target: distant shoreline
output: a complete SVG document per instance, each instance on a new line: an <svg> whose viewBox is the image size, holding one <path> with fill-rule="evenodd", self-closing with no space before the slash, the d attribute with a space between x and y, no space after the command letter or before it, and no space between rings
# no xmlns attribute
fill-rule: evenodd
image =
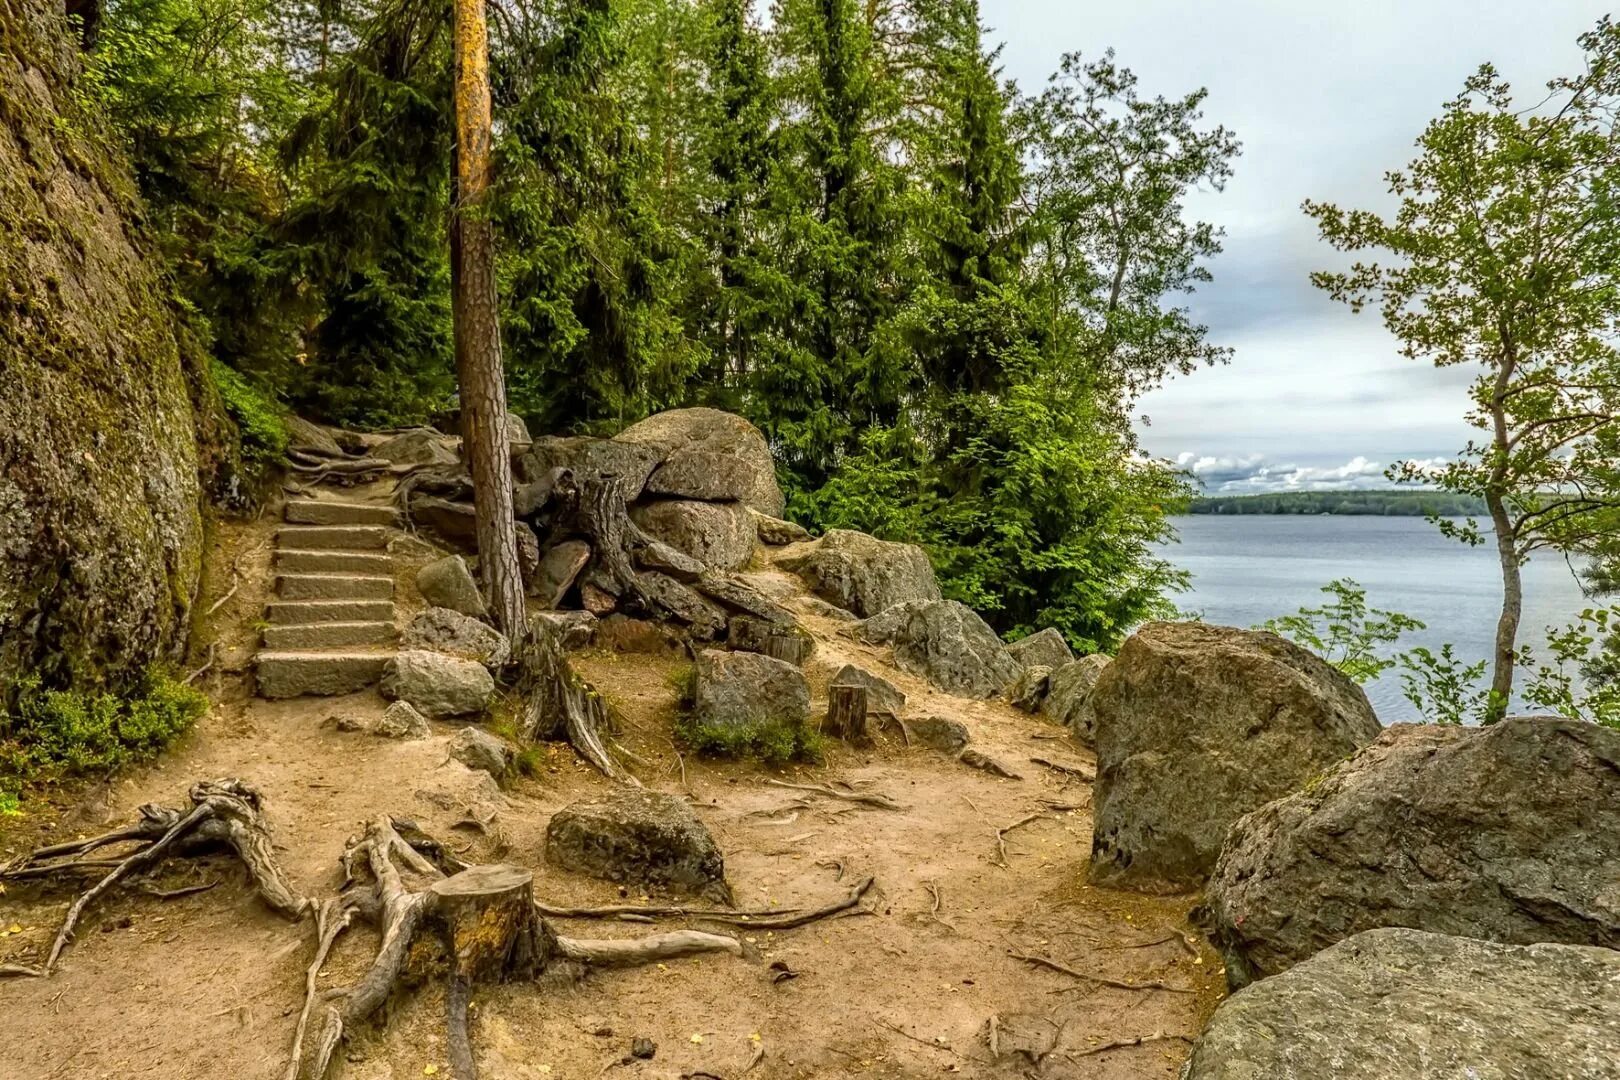
<svg viewBox="0 0 1620 1080"><path fill-rule="evenodd" d="M1322 491L1194 498L1180 513L1198 515L1308 515L1422 517L1433 515L1445 517L1478 517L1487 512L1482 499L1436 491L1363 491Z"/></svg>

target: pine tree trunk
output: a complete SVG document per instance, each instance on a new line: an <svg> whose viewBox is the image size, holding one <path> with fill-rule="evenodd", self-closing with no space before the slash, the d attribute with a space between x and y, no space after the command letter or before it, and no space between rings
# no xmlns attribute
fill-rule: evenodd
<svg viewBox="0 0 1620 1080"><path fill-rule="evenodd" d="M499 330L494 261L494 233L487 213L492 169L492 126L485 0L454 0L455 114L456 140L454 187L451 221L452 283L455 354L465 453L474 486L475 517L480 571L490 595L490 606L498 628L514 640L522 638L526 624L512 503L511 466L507 441L505 384Z"/></svg>

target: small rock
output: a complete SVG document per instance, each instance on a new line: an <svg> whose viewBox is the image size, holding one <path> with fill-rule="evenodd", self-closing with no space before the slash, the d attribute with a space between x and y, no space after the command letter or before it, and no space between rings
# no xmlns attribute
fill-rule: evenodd
<svg viewBox="0 0 1620 1080"><path fill-rule="evenodd" d="M641 1060L650 1060L655 1056L657 1049L656 1043L651 1039L644 1037L636 1037L632 1041L630 1053L633 1058Z"/></svg>
<svg viewBox="0 0 1620 1080"><path fill-rule="evenodd" d="M1037 633L1021 639L1007 646L1008 653L1020 664L1027 669L1034 666L1042 666L1054 670L1072 661L1074 656L1066 641L1056 629L1048 627Z"/></svg>
<svg viewBox="0 0 1620 1080"><path fill-rule="evenodd" d="M417 573L417 586L420 593L431 606L447 608L460 613L480 618L488 616L487 607L464 558L459 555L451 555L426 564Z"/></svg>
<svg viewBox="0 0 1620 1080"><path fill-rule="evenodd" d="M810 540L812 536L806 528L793 522L763 514L756 511L751 511L755 523L757 536L762 543L772 546L782 546Z"/></svg>
<svg viewBox="0 0 1620 1080"><path fill-rule="evenodd" d="M548 608L557 608L592 557L592 548L582 540L568 540L555 545L545 552L541 558L539 567L531 583L530 592Z"/></svg>
<svg viewBox="0 0 1620 1080"><path fill-rule="evenodd" d="M432 730L428 720L412 705L406 701L396 701L390 704L373 730L378 736L406 740L415 740L431 736Z"/></svg>
<svg viewBox="0 0 1620 1080"><path fill-rule="evenodd" d="M943 753L956 754L969 744L969 733L965 725L953 719L939 716L929 717L905 722L905 729L911 739Z"/></svg>
<svg viewBox="0 0 1620 1080"><path fill-rule="evenodd" d="M868 712L876 714L886 714L897 718L903 713L907 700L907 695L891 682L853 664L845 664L832 678L831 685L861 685L867 688Z"/></svg>
<svg viewBox="0 0 1620 1080"><path fill-rule="evenodd" d="M1049 692L1052 673L1052 669L1043 665L1033 665L1025 668L1023 673L1008 691L1008 697L1011 704L1025 712L1034 713L1039 711Z"/></svg>
<svg viewBox="0 0 1620 1080"><path fill-rule="evenodd" d="M602 648L621 653L652 655L679 654L684 652L684 645L678 636L661 624L620 614L615 614L599 621L595 635L595 644Z"/></svg>
<svg viewBox="0 0 1620 1080"><path fill-rule="evenodd" d="M560 867L606 880L647 887L669 887L729 902L731 894L724 881L724 857L709 831L682 798L644 789L622 788L596 799L572 804L553 815L546 832L545 852L547 860Z"/></svg>
<svg viewBox="0 0 1620 1080"><path fill-rule="evenodd" d="M506 637L481 621L448 608L432 607L417 615L408 626L402 638L402 646L408 649L424 649L478 661L493 671L505 665L510 655L510 646Z"/></svg>
<svg viewBox="0 0 1620 1080"><path fill-rule="evenodd" d="M456 733L450 741L449 750L450 756L474 771L484 771L498 782L505 779L514 759L514 751L505 741L477 727L468 726Z"/></svg>
<svg viewBox="0 0 1620 1080"><path fill-rule="evenodd" d="M705 570L702 563L665 543L655 540L635 552L637 566L645 570L662 572L679 581L689 584L697 580Z"/></svg>
<svg viewBox="0 0 1620 1080"><path fill-rule="evenodd" d="M440 718L483 713L494 695L494 680L482 663L424 650L407 650L399 653L389 661L380 684L381 693L386 699L408 701L427 717Z"/></svg>
<svg viewBox="0 0 1620 1080"><path fill-rule="evenodd" d="M338 458L345 456L343 451L332 432L328 429L290 413L284 417L284 425L288 438L288 450L296 450L323 457Z"/></svg>
<svg viewBox="0 0 1620 1080"><path fill-rule="evenodd" d="M618 597L588 582L580 585L580 599L585 610L597 618L604 618L614 613L618 607Z"/></svg>
<svg viewBox="0 0 1620 1080"><path fill-rule="evenodd" d="M362 732L368 729L366 722L358 718L348 715L335 715L328 718L338 732L349 733Z"/></svg>

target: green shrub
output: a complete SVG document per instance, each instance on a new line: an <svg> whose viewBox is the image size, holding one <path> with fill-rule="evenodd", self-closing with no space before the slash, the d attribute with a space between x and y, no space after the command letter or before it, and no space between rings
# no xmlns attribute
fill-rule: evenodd
<svg viewBox="0 0 1620 1080"><path fill-rule="evenodd" d="M680 743L700 754L734 758L755 758L767 764L779 764L791 761L818 762L822 758L823 741L820 734L795 721L775 721L747 726L703 724L688 714L677 720L675 730Z"/></svg>
<svg viewBox="0 0 1620 1080"><path fill-rule="evenodd" d="M230 367L216 360L212 364L213 378L226 410L237 424L240 435L241 454L244 470L255 479L280 462L285 455L289 436L279 408L271 397L263 392Z"/></svg>
<svg viewBox="0 0 1620 1080"><path fill-rule="evenodd" d="M11 804L15 803L15 787L23 781L46 781L66 776L108 772L130 762L151 759L206 712L210 704L205 694L179 681L165 671L151 670L132 694L124 697L113 693L42 689L36 676L23 681L17 689L17 706L11 714L0 713L0 784L12 789Z"/></svg>

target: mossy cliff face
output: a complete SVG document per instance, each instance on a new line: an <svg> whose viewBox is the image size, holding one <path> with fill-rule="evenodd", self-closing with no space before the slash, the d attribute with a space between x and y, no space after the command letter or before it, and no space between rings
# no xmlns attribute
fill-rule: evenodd
<svg viewBox="0 0 1620 1080"><path fill-rule="evenodd" d="M50 0L0 0L0 707L21 675L36 673L49 685L124 687L152 662L182 649L199 577L202 545L196 430L167 286L143 233L139 205L125 165L73 99L77 37Z"/></svg>

